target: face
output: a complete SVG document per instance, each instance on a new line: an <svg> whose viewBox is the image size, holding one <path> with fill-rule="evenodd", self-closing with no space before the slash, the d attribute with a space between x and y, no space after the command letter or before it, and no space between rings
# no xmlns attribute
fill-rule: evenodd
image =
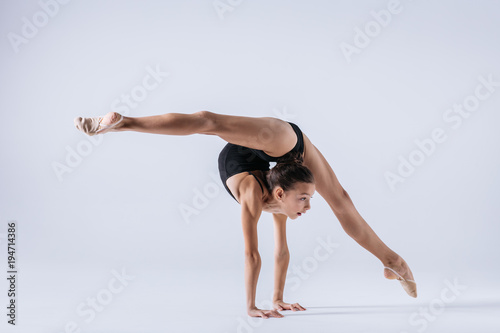
<svg viewBox="0 0 500 333"><path fill-rule="evenodd" d="M275 190L283 213L293 220L302 215L311 208L310 201L315 190L315 184L299 182L295 184L295 188L287 191L283 191L283 189L279 187Z"/></svg>

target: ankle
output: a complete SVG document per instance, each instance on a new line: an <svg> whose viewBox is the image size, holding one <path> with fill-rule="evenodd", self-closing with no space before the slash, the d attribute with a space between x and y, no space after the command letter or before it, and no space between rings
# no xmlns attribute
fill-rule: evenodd
<svg viewBox="0 0 500 333"><path fill-rule="evenodd" d="M124 131L129 130L132 119L129 117L127 117L123 116L123 120L117 125L115 129L118 131Z"/></svg>
<svg viewBox="0 0 500 333"><path fill-rule="evenodd" d="M387 267L396 267L401 265L403 261L402 257L401 257L397 254L393 252L386 256L381 260L383 265Z"/></svg>

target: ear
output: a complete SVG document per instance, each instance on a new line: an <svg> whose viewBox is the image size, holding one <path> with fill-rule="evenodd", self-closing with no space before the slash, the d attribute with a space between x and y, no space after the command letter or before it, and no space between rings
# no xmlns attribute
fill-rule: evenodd
<svg viewBox="0 0 500 333"><path fill-rule="evenodd" d="M282 200L284 196L284 191L281 187L277 186L279 187L276 187L274 191L275 197L278 200Z"/></svg>

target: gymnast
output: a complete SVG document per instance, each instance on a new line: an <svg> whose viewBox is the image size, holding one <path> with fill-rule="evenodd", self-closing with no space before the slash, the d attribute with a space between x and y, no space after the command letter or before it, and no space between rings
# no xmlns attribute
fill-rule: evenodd
<svg viewBox="0 0 500 333"><path fill-rule="evenodd" d="M306 311L304 307L297 303L284 302L283 292L290 257L286 237L286 223L288 218L294 220L306 213L311 207L310 201L316 190L329 205L345 232L359 244L382 262L385 278L398 280L407 294L412 297L417 297L416 285L411 271L404 259L386 245L360 215L347 192L341 185L330 165L322 154L296 124L272 117L252 117L227 115L206 111L201 111L190 114L172 113L142 117L128 117L112 111L103 116L88 118L77 117L73 120L77 129L90 136L109 132L130 131L168 135L190 135L194 134L215 135L228 142L218 156L218 164L221 181L228 192L241 206L241 219L244 238L245 280L247 314L252 317L282 317L281 310ZM261 266L261 259L258 250L257 224L263 210L273 214L275 241L274 255L275 271L273 301L273 309L260 309L255 306L256 287ZM269 162L276 162L272 169Z"/></svg>

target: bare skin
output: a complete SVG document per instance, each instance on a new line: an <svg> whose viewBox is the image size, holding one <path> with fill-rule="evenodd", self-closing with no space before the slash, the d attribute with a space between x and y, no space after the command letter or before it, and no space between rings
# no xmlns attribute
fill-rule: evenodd
<svg viewBox="0 0 500 333"><path fill-rule="evenodd" d="M242 207L242 223L245 239L245 279L247 294L247 311L249 315L266 318L271 317L284 317L277 310L305 311L298 303L283 303L283 289L289 258L289 254L286 242L286 218L294 220L309 209L311 196L316 191L325 199L346 233L360 245L379 259L384 266L392 268L404 278L414 280L411 270L403 258L389 248L376 234L357 211L351 199L339 182L333 170L322 154L311 142L304 132L304 165L310 169L316 179L316 184L298 183L294 191L284 191L278 186L270 192L264 186L264 194L253 176L245 172L234 175L227 180L226 184ZM287 122L271 117L249 117L226 115L205 111L190 114L170 113L145 117L125 117L112 131L133 131L147 133L169 135L190 135L195 134L216 135L228 142L246 147L263 150L268 155L278 157L284 155L295 146L297 139L292 127ZM273 298L273 310L263 310L255 307L255 292L261 263L257 248L256 225L262 211L272 213L275 225L275 292ZM109 112L100 123L107 126L117 121L119 117L118 113ZM384 268L384 276L388 279L397 279L396 274ZM263 185L264 172L257 170L252 172Z"/></svg>

